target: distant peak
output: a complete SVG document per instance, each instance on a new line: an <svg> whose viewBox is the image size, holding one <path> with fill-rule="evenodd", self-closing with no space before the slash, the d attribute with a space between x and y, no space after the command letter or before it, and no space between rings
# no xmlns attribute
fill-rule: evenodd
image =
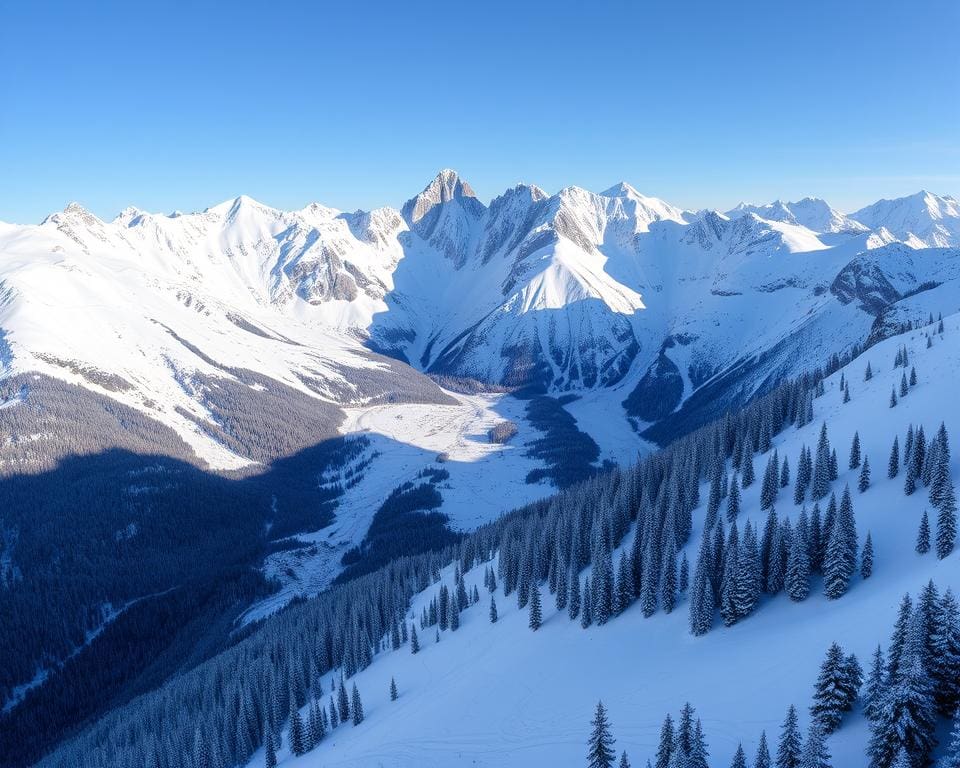
<svg viewBox="0 0 960 768"><path fill-rule="evenodd" d="M607 197L642 197L637 190L625 181L621 181L601 193L602 196Z"/></svg>
<svg viewBox="0 0 960 768"><path fill-rule="evenodd" d="M419 221L437 206L458 201L472 211L483 208L471 187L452 169L443 169L436 176L422 191L403 206L403 215L412 225Z"/></svg>

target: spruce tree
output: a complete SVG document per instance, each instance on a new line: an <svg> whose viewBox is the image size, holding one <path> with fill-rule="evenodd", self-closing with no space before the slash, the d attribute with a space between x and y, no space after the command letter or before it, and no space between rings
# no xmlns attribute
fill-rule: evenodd
<svg viewBox="0 0 960 768"><path fill-rule="evenodd" d="M859 468L861 464L861 446L858 432L855 430L851 446L848 466L851 469Z"/></svg>
<svg viewBox="0 0 960 768"><path fill-rule="evenodd" d="M777 768L800 768L800 762L802 750L802 740L799 729L797 714L794 706L790 705L781 729L781 733L778 744L775 764Z"/></svg>
<svg viewBox="0 0 960 768"><path fill-rule="evenodd" d="M616 757L613 748L615 741L611 733L610 725L606 711L601 700L597 705L594 717L591 722L592 730L588 743L587 764L588 768L612 768Z"/></svg>
<svg viewBox="0 0 960 768"><path fill-rule="evenodd" d="M354 682L352 689L351 703L352 715L352 721L354 726L360 725L364 718L364 711L358 690L356 685Z"/></svg>
<svg viewBox="0 0 960 768"><path fill-rule="evenodd" d="M743 488L745 489L752 485L755 479L753 460L753 451L748 448L745 452L744 459L742 465L742 474L741 483Z"/></svg>
<svg viewBox="0 0 960 768"><path fill-rule="evenodd" d="M571 620L576 620L580 614L581 604L581 592L579 579L577 573L572 573L570 583L570 593L568 603L568 615Z"/></svg>
<svg viewBox="0 0 960 768"><path fill-rule="evenodd" d="M689 564L686 552L684 552L681 557L678 579L678 588L681 594L686 593L689 586Z"/></svg>
<svg viewBox="0 0 960 768"><path fill-rule="evenodd" d="M879 768L886 768L894 763L899 750L903 750L912 766L923 766L928 764L930 754L936 742L935 736L936 716L933 705L932 685L924 664L924 648L922 623L916 614L911 620L907 639L897 673L891 677L888 689L877 717L871 723L871 733L868 750L873 765Z"/></svg>
<svg viewBox="0 0 960 768"><path fill-rule="evenodd" d="M618 764L618 768L632 768L628 758L626 751L623 751L621 758Z"/></svg>
<svg viewBox="0 0 960 768"><path fill-rule="evenodd" d="M340 722L347 722L350 718L350 701L346 689L343 675L342 674L338 690L338 712Z"/></svg>
<svg viewBox="0 0 960 768"><path fill-rule="evenodd" d="M674 744L674 731L672 718L668 712L660 731L659 742L655 760L655 768L669 768Z"/></svg>
<svg viewBox="0 0 960 768"><path fill-rule="evenodd" d="M870 486L871 473L869 463L869 457L864 457L858 481L858 490L863 494Z"/></svg>
<svg viewBox="0 0 960 768"><path fill-rule="evenodd" d="M830 647L820 669L810 710L812 717L818 721L826 735L833 733L839 725L844 713L850 710L857 696L859 685L859 666L855 661L844 657L842 650L837 643L833 643Z"/></svg>
<svg viewBox="0 0 960 768"><path fill-rule="evenodd" d="M711 567L710 562L712 554L708 535L704 533L694 572L689 605L689 620L691 633L696 636L705 634L712 628L715 607L714 592L710 580Z"/></svg>
<svg viewBox="0 0 960 768"><path fill-rule="evenodd" d="M918 554L926 554L930 549L930 529L926 510L924 510L920 522L915 548Z"/></svg>
<svg viewBox="0 0 960 768"><path fill-rule="evenodd" d="M308 751L304 726L303 721L296 706L295 698L291 694L290 698L291 706L289 721L289 739L290 749L293 754L299 756L304 754Z"/></svg>
<svg viewBox="0 0 960 768"><path fill-rule="evenodd" d="M591 598L592 592L590 586L590 576L585 576L583 584L582 594L583 598L580 612L581 616L581 626L585 629L593 624L592 609L593 602Z"/></svg>
<svg viewBox="0 0 960 768"><path fill-rule="evenodd" d="M727 500L727 519L728 523L734 522L738 516L740 511L740 491L736 475L732 478Z"/></svg>
<svg viewBox="0 0 960 768"><path fill-rule="evenodd" d="M873 720L878 716L883 703L883 698L885 691L885 676L883 654L879 643L873 655L864 690L864 714L868 720Z"/></svg>
<svg viewBox="0 0 960 768"><path fill-rule="evenodd" d="M811 490L812 498L817 501L825 497L829 491L831 473L831 452L826 426L824 422L821 428L813 471L812 485Z"/></svg>
<svg viewBox="0 0 960 768"><path fill-rule="evenodd" d="M949 745L937 768L960 768L960 707L954 716Z"/></svg>
<svg viewBox="0 0 960 768"><path fill-rule="evenodd" d="M772 761L767 742L765 731L762 731L756 752L752 768L772 768Z"/></svg>
<svg viewBox="0 0 960 768"><path fill-rule="evenodd" d="M391 677L390 688L389 690L390 694L391 701L396 701L398 697L398 692L394 677Z"/></svg>
<svg viewBox="0 0 960 768"><path fill-rule="evenodd" d="M784 584L786 593L792 601L799 602L805 600L809 594L810 566L809 562L807 541L798 527L791 544Z"/></svg>
<svg viewBox="0 0 960 768"><path fill-rule="evenodd" d="M747 768L746 758L742 743L737 745L738 746L731 764L731 768Z"/></svg>
<svg viewBox="0 0 960 768"><path fill-rule="evenodd" d="M274 742L274 737L272 733L268 732L265 738L265 768L276 768L277 764L277 757ZM198 759L198 768L202 768L202 763ZM210 766L208 762L206 766Z"/></svg>
<svg viewBox="0 0 960 768"><path fill-rule="evenodd" d="M873 572L873 551L872 538L870 532L868 531L861 554L860 569L860 574L863 579L867 579L871 577Z"/></svg>
<svg viewBox="0 0 960 768"><path fill-rule="evenodd" d="M540 596L539 585L535 583L531 585L529 603L529 620L528 625L534 632L540 628L542 621L541 603Z"/></svg>
<svg viewBox="0 0 960 768"><path fill-rule="evenodd" d="M935 698L940 715L947 716L960 705L960 611L952 590L948 588L937 606L935 626L930 641L931 650L929 662L930 672L934 684Z"/></svg>
<svg viewBox="0 0 960 768"><path fill-rule="evenodd" d="M871 366L868 360L868 362L865 370L864 379L866 382L872 379L873 374Z"/></svg>
<svg viewBox="0 0 960 768"><path fill-rule="evenodd" d="M419 641L415 625L411 623L410 639L410 643L411 653L414 654L418 653L420 649Z"/></svg>
<svg viewBox="0 0 960 768"><path fill-rule="evenodd" d="M498 619L498 614L496 605L495 596L491 593L490 601L489 614L489 618L491 623L496 623Z"/></svg>
<svg viewBox="0 0 960 768"><path fill-rule="evenodd" d="M895 436L895 438L891 448L891 451L888 463L888 478L895 478L899 472L900 460L898 441L898 437Z"/></svg>
<svg viewBox="0 0 960 768"><path fill-rule="evenodd" d="M819 722L814 718L809 725L806 739L803 745L800 763L800 768L831 768L829 761L830 757L826 745L824 732Z"/></svg>
<svg viewBox="0 0 960 768"><path fill-rule="evenodd" d="M936 504L938 510L937 523L936 546L938 559L943 559L949 556L954 550L957 532L957 505L954 488L949 469L949 449L944 439L938 447L936 464L932 473L930 496L932 502Z"/></svg>
<svg viewBox="0 0 960 768"><path fill-rule="evenodd" d="M896 390L895 388L891 390L890 400L889 403L889 407L892 408L896 407L898 403L897 400Z"/></svg>

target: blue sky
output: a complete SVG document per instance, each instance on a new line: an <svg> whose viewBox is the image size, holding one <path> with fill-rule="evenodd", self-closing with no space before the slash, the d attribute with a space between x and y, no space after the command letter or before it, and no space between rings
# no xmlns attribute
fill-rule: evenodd
<svg viewBox="0 0 960 768"><path fill-rule="evenodd" d="M571 183L599 191L621 179L678 205L697 208L816 195L844 209L922 189L960 195L960 3L950 0L820 2L556 2L252 3L4 3L0 26L0 220L31 222L75 199L107 219L130 203L151 211L198 210L242 193L279 207L298 207L315 200L344 209L402 204L444 166L457 169L484 201L522 180L553 192Z"/></svg>

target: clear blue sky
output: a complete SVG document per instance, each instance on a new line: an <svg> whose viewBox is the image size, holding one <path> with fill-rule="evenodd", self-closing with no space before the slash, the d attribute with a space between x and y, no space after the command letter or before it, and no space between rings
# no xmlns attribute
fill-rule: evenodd
<svg viewBox="0 0 960 768"><path fill-rule="evenodd" d="M279 207L298 207L315 200L344 209L403 203L443 167L454 167L485 201L518 181L535 182L551 193L571 183L599 191L623 178L645 192L687 207L728 207L738 202L821 195L843 209L921 189L960 195L960 2L949 0L674 2L478 2L326 3L322 2L68 3L0 1L0 220L31 222L75 199L108 219L129 203L152 211L197 210L243 193Z"/></svg>

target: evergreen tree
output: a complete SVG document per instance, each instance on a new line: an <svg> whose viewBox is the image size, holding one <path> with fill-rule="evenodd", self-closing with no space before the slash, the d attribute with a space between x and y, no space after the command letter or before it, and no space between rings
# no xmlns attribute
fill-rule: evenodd
<svg viewBox="0 0 960 768"><path fill-rule="evenodd" d="M873 548L871 534L868 532L862 549L860 571L862 579L867 579L872 576L873 568Z"/></svg>
<svg viewBox="0 0 960 768"><path fill-rule="evenodd" d="M731 763L731 768L747 768L745 752L743 751L742 743L738 745L737 750Z"/></svg>
<svg viewBox="0 0 960 768"><path fill-rule="evenodd" d="M583 599L580 612L581 616L581 626L585 629L589 627L593 622L592 611L592 599L589 598L592 593L590 586L590 580L589 576L585 576L582 591Z"/></svg>
<svg viewBox="0 0 960 768"><path fill-rule="evenodd" d="M268 732L265 739L265 768L276 768L277 764L277 758L273 733ZM197 760L198 768L202 768L204 764Z"/></svg>
<svg viewBox="0 0 960 768"><path fill-rule="evenodd" d="M715 601L713 588L710 579L712 553L708 535L704 534L696 563L690 597L689 619L691 633L696 636L706 634L712 627L715 608Z"/></svg>
<svg viewBox="0 0 960 768"><path fill-rule="evenodd" d="M626 751L623 751L620 761L619 760L618 768L632 768L628 758Z"/></svg>
<svg viewBox="0 0 960 768"><path fill-rule="evenodd" d="M667 544L664 548L662 570L660 581L660 602L665 613L671 613L676 604L677 586L676 544L674 536L670 536Z"/></svg>
<svg viewBox="0 0 960 768"><path fill-rule="evenodd" d="M873 374L871 366L868 360L868 362L865 370L864 379L866 382L872 379Z"/></svg>
<svg viewBox="0 0 960 768"><path fill-rule="evenodd" d="M531 586L529 604L529 620L528 624L531 630L535 631L540 628L542 620L540 593L538 584L535 583Z"/></svg>
<svg viewBox="0 0 960 768"><path fill-rule="evenodd" d="M930 500L938 508L936 546L938 559L944 559L951 554L955 546L957 531L957 505L954 488L949 469L949 449L945 430L942 425L937 437L937 446L935 462L931 474Z"/></svg>
<svg viewBox="0 0 960 768"><path fill-rule="evenodd" d="M817 720L826 735L833 733L840 724L843 714L851 709L853 703L856 699L859 687L859 666L854 659L850 660L844 657L842 650L837 643L833 643L828 650L815 685L815 690L810 711L813 718Z"/></svg>
<svg viewBox="0 0 960 768"><path fill-rule="evenodd" d="M411 653L414 654L418 653L420 649L419 641L415 625L411 623L410 639L410 643Z"/></svg>
<svg viewBox="0 0 960 768"><path fill-rule="evenodd" d="M813 475L811 491L813 500L817 501L825 497L829 491L831 473L831 452L826 426L824 422L821 428L813 471Z"/></svg>
<svg viewBox="0 0 960 768"><path fill-rule="evenodd" d="M491 595L490 600L489 614L489 618L491 623L496 623L498 619L498 615L495 597L492 593Z"/></svg>
<svg viewBox="0 0 960 768"><path fill-rule="evenodd" d="M891 390L889 405L890 408L893 408L897 406L897 399L896 390L895 388Z"/></svg>
<svg viewBox="0 0 960 768"><path fill-rule="evenodd" d="M331 729L335 729L339 724L338 710L334 700L333 694L331 694L330 699L329 705L330 721L330 725Z"/></svg>
<svg viewBox="0 0 960 768"><path fill-rule="evenodd" d="M888 463L888 477L892 479L896 477L899 471L900 461L898 439L895 435Z"/></svg>
<svg viewBox="0 0 960 768"><path fill-rule="evenodd" d="M398 696L398 692L394 677L391 677L390 687L389 692L390 690L390 695L391 701L397 700Z"/></svg>
<svg viewBox="0 0 960 768"><path fill-rule="evenodd" d="M728 523L733 523L739 514L740 510L740 491L736 475L732 478L727 500L727 519Z"/></svg>
<svg viewBox="0 0 960 768"><path fill-rule="evenodd" d="M790 705L782 727L775 762L776 768L800 768L800 763L802 748L802 740L799 729L797 714L794 706Z"/></svg>
<svg viewBox="0 0 960 768"><path fill-rule="evenodd" d="M780 475L780 487L785 488L789 486L790 482L790 469L787 455L784 457Z"/></svg>
<svg viewBox="0 0 960 768"><path fill-rule="evenodd" d="M588 744L587 764L588 768L612 768L616 757L612 747L615 742L610 730L610 725L606 711L601 700L597 706L594 717L591 723L592 729Z"/></svg>
<svg viewBox="0 0 960 768"><path fill-rule="evenodd" d="M338 712L340 722L347 722L350 718L350 701L347 693L343 676L342 675L338 689Z"/></svg>
<svg viewBox="0 0 960 768"><path fill-rule="evenodd" d="M869 457L864 457L858 481L858 488L861 493L864 493L870 486L871 473L869 463Z"/></svg>
<svg viewBox="0 0 960 768"><path fill-rule="evenodd" d="M920 554L926 554L930 549L930 529L926 510L923 510L917 537L915 550Z"/></svg>
<svg viewBox="0 0 960 768"><path fill-rule="evenodd" d="M800 763L800 768L831 768L829 761L830 756L826 746L825 738L822 726L815 718L809 725L806 739L803 745Z"/></svg>
<svg viewBox="0 0 960 768"><path fill-rule="evenodd" d="M808 553L808 543L799 526L792 539L785 578L785 590L790 599L797 602L805 600L809 594L810 567Z"/></svg>
<svg viewBox="0 0 960 768"><path fill-rule="evenodd" d="M945 754L938 764L937 768L960 768L960 709L958 709L954 717L950 739L950 743Z"/></svg>
<svg viewBox="0 0 960 768"><path fill-rule="evenodd" d="M689 586L689 564L686 552L684 552L681 557L678 580L678 588L681 593L686 593Z"/></svg>
<svg viewBox="0 0 960 768"><path fill-rule="evenodd" d="M673 750L674 738L675 738L672 718L668 712L661 728L658 747L656 757L655 768L669 768L671 758Z"/></svg>
<svg viewBox="0 0 960 768"><path fill-rule="evenodd" d="M756 752L752 768L772 768L772 761L767 742L765 731L762 731Z"/></svg>
<svg viewBox="0 0 960 768"><path fill-rule="evenodd" d="M575 620L579 616L581 607L581 592L579 579L576 573L571 575L570 588L570 592L568 604L568 615L571 620Z"/></svg>
<svg viewBox="0 0 960 768"><path fill-rule="evenodd" d="M831 599L837 599L843 596L848 589L849 577L847 569L847 558L848 552L846 538L840 524L836 522L831 528L824 565L824 594Z"/></svg>
<svg viewBox="0 0 960 768"><path fill-rule="evenodd" d="M905 372L902 376L900 384L900 390L899 394L901 398L906 397L908 393L908 384Z"/></svg>
<svg viewBox="0 0 960 768"><path fill-rule="evenodd" d="M296 705L295 699L291 694L290 698L291 706L289 721L289 739L290 749L293 754L299 756L305 754L308 750L306 735L303 722Z"/></svg>
<svg viewBox="0 0 960 768"><path fill-rule="evenodd" d="M745 489L752 485L755 479L753 460L753 450L747 449L743 460L741 469L742 473L741 483L743 488Z"/></svg>
<svg viewBox="0 0 960 768"><path fill-rule="evenodd" d="M859 468L861 464L861 448L859 434L855 431L851 445L848 468L853 469Z"/></svg>
<svg viewBox="0 0 960 768"><path fill-rule="evenodd" d="M873 766L887 768L894 764L898 751L903 750L912 767L928 765L930 753L935 745L936 714L933 707L931 682L924 665L924 648L922 622L915 616L911 619L907 641L903 649L903 655L896 674L891 677L888 688L878 715L871 723L871 733L868 750Z"/></svg>
<svg viewBox="0 0 960 768"><path fill-rule="evenodd" d="M885 679L883 655L879 643L873 655L871 666L867 678L864 693L864 713L868 720L874 720L878 715L883 704L883 698L885 691Z"/></svg>
<svg viewBox="0 0 960 768"><path fill-rule="evenodd" d="M934 684L936 704L941 715L947 716L960 705L960 610L952 591L948 587L937 607L935 626L930 641L931 650L929 662L930 672Z"/></svg>
<svg viewBox="0 0 960 768"><path fill-rule="evenodd" d="M363 722L364 716L364 711L358 690L356 684L354 683L352 688L351 705L353 721L353 725L356 726Z"/></svg>

